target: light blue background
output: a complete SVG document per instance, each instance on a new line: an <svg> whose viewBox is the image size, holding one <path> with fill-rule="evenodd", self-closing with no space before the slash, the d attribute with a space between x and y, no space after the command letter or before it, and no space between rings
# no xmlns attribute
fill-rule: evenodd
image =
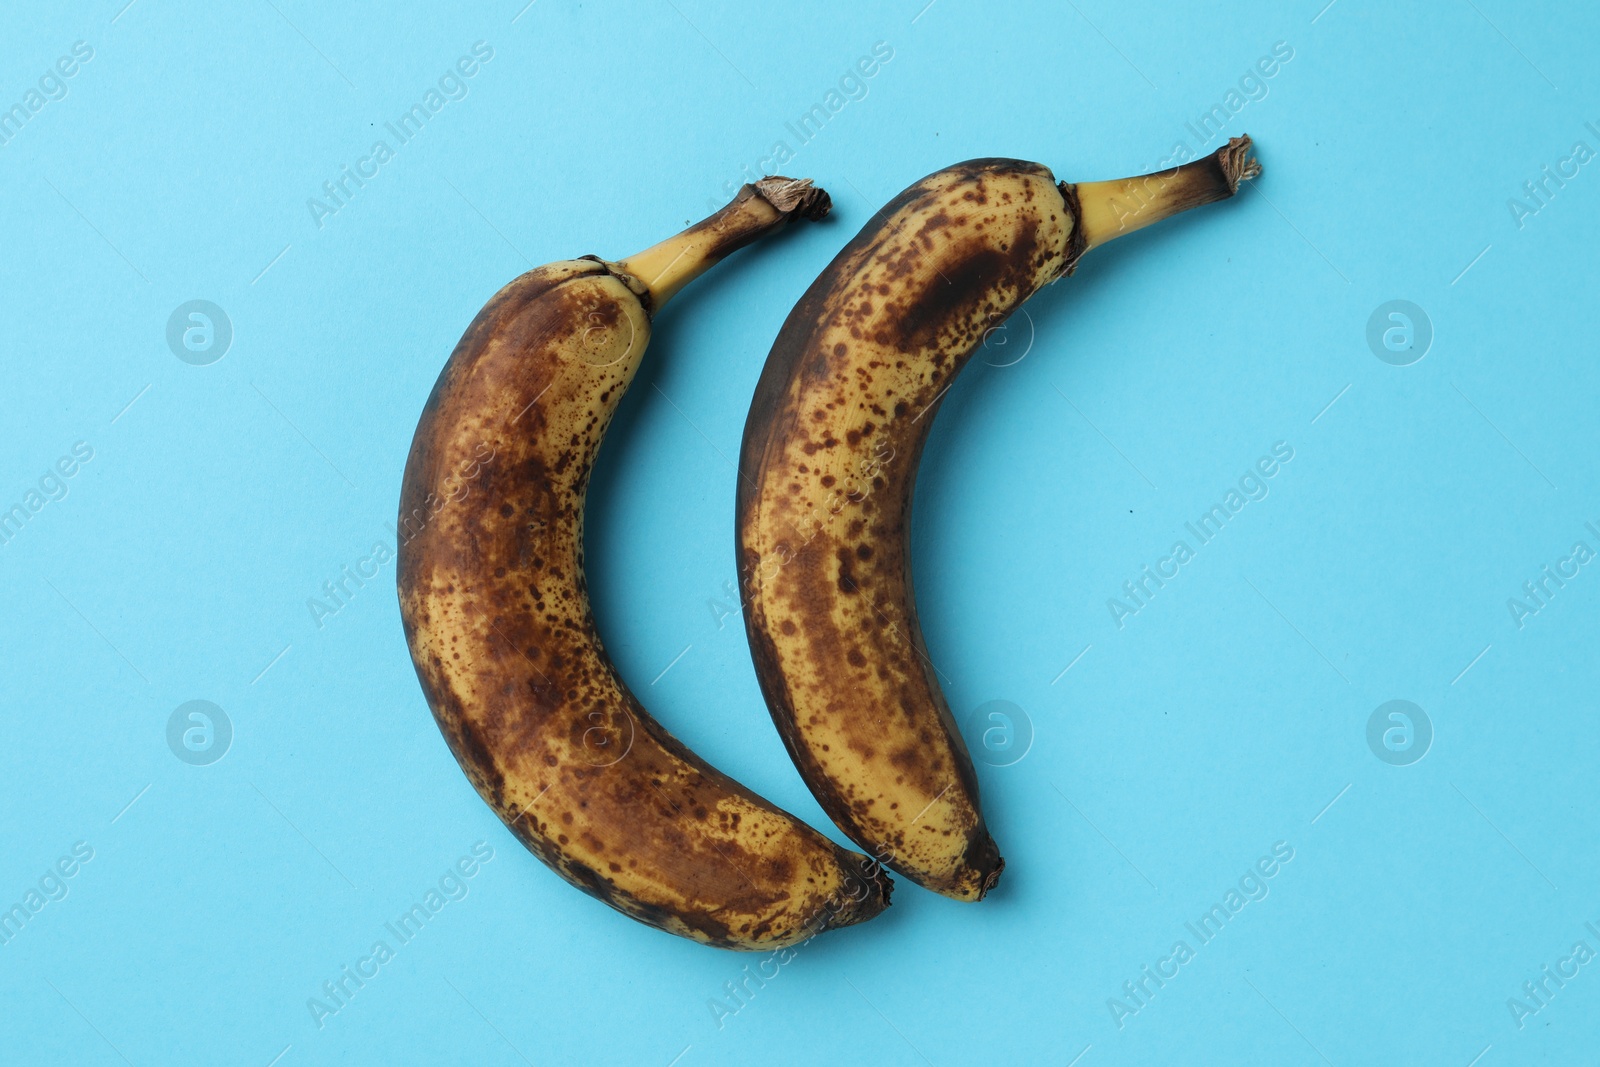
<svg viewBox="0 0 1600 1067"><path fill-rule="evenodd" d="M95 855L0 953L6 1061L88 1064L761 1064L1546 1063L1592 1053L1600 1036L1600 962L1586 967L1519 1030L1506 1002L1600 923L1594 563L1518 629L1505 602L1600 522L1594 321L1600 163L1590 163L1519 229L1506 202L1600 125L1599 17L1585 5L1442 0L1403 14L1375 0L1207 4L836 3L763 7L703 0L437 4L95 2L9 6L0 38L0 104L10 106L78 39L95 55L0 152L3 203L0 502L9 507L78 440L95 456L0 552L0 693L6 730L0 906L19 899L79 840ZM901 880L889 914L810 944L720 1027L710 1003L757 958L712 951L634 924L563 884L512 841L457 769L423 703L400 632L391 565L318 629L306 601L390 534L404 458L423 399L460 332L490 293L530 265L586 253L622 257L698 218L782 139L796 155L783 168L832 190L836 218L742 254L666 312L591 491L590 571L596 611L620 669L664 723L720 767L840 840L791 768L762 705L737 617L717 618L732 579L733 456L763 356L794 299L875 208L923 173L975 155L1035 158L1075 181L1150 170L1280 40L1294 55L1227 126L1256 136L1266 176L1237 199L1095 252L1008 328L1003 368L975 362L949 395L923 461L914 542L922 624L958 717L995 698L1024 708L1036 739L1012 767L979 766L990 820L1010 864L1002 888L980 906L952 904ZM1121 630L1105 605L1278 440L1295 458ZM305 204L480 39L495 57L320 230ZM320 1030L306 1005L479 840L495 859ZM236 337L220 363L181 363L163 338L171 310L197 297L226 308ZM1396 368L1367 349L1367 317L1392 298L1423 306L1436 333L1424 360ZM1436 730L1426 758L1399 768L1368 750L1367 717L1388 699L1416 701ZM167 717L192 698L225 708L235 737L220 763L190 767L166 747ZM1280 840L1295 856L1209 946L1184 930ZM803 147L786 129L880 40L894 57ZM1182 937L1197 955L1120 1029L1106 1002Z"/></svg>

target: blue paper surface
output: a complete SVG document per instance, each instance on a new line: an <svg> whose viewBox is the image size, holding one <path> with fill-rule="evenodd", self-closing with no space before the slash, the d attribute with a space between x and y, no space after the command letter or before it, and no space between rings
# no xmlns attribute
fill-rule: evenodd
<svg viewBox="0 0 1600 1067"><path fill-rule="evenodd" d="M1600 494L1593 325L1600 229L1600 15L1589 5L1310 3L816 3L803 9L690 0L442 4L98 2L10 7L0 20L0 294L0 511L19 505L0 546L0 700L7 729L0 890L0 989L6 1062L93 1064L1077 1064L1503 1064L1573 1062L1600 1042L1600 832L1593 635L1600 611ZM401 633L390 554L402 466L420 408L454 342L489 294L529 266L588 253L624 257L698 219L763 169L812 178L833 192L835 216L738 255L666 311L590 491L589 569L596 614L619 669L661 721L714 764L842 842L785 756L758 691L733 595L733 459L764 354L797 296L876 208L923 174L976 155L1040 160L1068 181L1132 176L1246 131L1266 172L1237 198L1098 249L994 337L947 396L923 460L914 524L916 584L927 643L973 751L1007 875L983 904L958 905L898 879L893 908L872 923L818 938L785 962L706 949L634 923L564 884L514 841L458 770L423 701ZM432 891L441 903L419 930L394 925Z"/></svg>

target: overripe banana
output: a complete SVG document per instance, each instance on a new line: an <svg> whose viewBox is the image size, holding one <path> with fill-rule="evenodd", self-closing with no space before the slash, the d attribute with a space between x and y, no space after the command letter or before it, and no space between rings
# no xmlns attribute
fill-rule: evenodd
<svg viewBox="0 0 1600 1067"><path fill-rule="evenodd" d="M591 612L583 570L584 497L598 446L649 341L652 317L684 284L733 251L795 217L819 218L829 210L828 196L808 182L773 177L743 188L729 206L670 240L616 263L589 257L530 270L497 293L469 325L426 402L407 461L400 505L399 598L413 663L439 726L472 784L520 840L567 881L635 919L706 944L752 950L788 946L823 930L869 919L887 906L890 882L865 857L841 848L708 765L651 718L618 675L602 646Z"/></svg>
<svg viewBox="0 0 1600 1067"><path fill-rule="evenodd" d="M986 334L1041 287L1072 270L1085 251L1177 212L1234 195L1240 181L1260 172L1244 136L1209 156L1157 174L1114 182L1059 183L1043 165L1008 159L977 159L931 174L897 196L841 251L794 307L771 350L753 398L741 449L736 524L744 612L758 679L785 745L816 797L842 830L884 864L929 888L961 900L979 900L999 879L1004 863L980 813L978 781L925 649L915 607L909 554L911 506L918 460L940 399Z"/></svg>

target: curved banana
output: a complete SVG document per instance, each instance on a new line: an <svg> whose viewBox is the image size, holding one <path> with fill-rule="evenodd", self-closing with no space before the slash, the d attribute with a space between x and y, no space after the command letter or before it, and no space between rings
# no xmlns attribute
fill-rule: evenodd
<svg viewBox="0 0 1600 1067"><path fill-rule="evenodd" d="M743 188L729 206L680 235L618 263L589 258L550 264L516 278L489 301L467 329L429 396L409 454L401 497L398 589L407 639L423 690L452 751L479 792L527 848L569 882L635 919L708 945L750 950L786 947L826 929L870 919L887 905L890 883L866 858L837 846L699 759L648 715L614 669L596 632L583 573L583 505L596 450L651 337L651 318L684 284L728 254L795 217L821 218L830 201L807 181L773 178Z"/></svg>
<svg viewBox="0 0 1600 1067"><path fill-rule="evenodd" d="M1060 184L1043 165L1008 159L977 159L929 175L896 197L841 251L794 307L774 344L756 389L742 443L735 526L745 617L758 680L788 750L817 799L844 832L881 862L926 887L960 900L978 900L996 884L1004 864L980 812L978 781L923 644L913 596L909 521L918 460L940 398L990 330L1050 280L1071 272L1084 251L1187 208L1232 196L1241 180L1259 173L1247 138L1235 138L1217 153L1165 172L1114 182Z"/></svg>

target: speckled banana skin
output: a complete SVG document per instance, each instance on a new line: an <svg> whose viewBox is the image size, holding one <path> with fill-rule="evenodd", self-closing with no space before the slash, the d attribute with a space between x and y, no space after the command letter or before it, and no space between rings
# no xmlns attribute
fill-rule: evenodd
<svg viewBox="0 0 1600 1067"><path fill-rule="evenodd" d="M1042 165L1009 159L976 159L930 175L897 196L840 252L793 309L774 345L756 390L742 443L736 525L745 618L757 675L781 736L818 801L846 834L886 865L926 887L959 900L978 900L995 885L1005 864L982 816L976 775L925 648L917 618L910 565L910 514L918 460L941 398L986 334L1043 286L1071 270L1086 249L1188 207L1232 195L1240 179L1257 172L1243 137L1215 155L1161 174L1126 181L1068 185Z"/></svg>
<svg viewBox="0 0 1600 1067"><path fill-rule="evenodd" d="M731 949L765 950L794 944L823 930L869 919L887 905L889 882L866 858L837 846L697 758L645 712L606 656L590 609L583 570L583 518L586 487L600 441L647 347L653 311L699 271L796 214L814 218L826 211L826 196L803 182L782 186L745 187L731 206L680 236L617 264L591 259L554 263L522 275L494 296L470 325L433 389L416 432L403 481L398 579L402 615L417 674L442 732L473 785L520 840L567 881L635 919L696 941Z"/></svg>

